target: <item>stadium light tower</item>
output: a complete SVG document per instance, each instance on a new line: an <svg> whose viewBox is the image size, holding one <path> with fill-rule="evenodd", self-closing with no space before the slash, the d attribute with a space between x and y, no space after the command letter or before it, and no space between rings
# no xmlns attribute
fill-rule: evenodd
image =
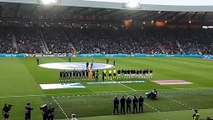
<svg viewBox="0 0 213 120"><path fill-rule="evenodd" d="M57 4L58 2L58 0L40 0L41 3L44 4L48 5L51 4Z"/></svg>

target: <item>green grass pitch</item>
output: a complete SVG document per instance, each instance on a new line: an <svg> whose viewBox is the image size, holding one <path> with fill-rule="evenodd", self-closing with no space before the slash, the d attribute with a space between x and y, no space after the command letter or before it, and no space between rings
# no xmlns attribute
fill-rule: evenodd
<svg viewBox="0 0 213 120"><path fill-rule="evenodd" d="M112 58L110 56L110 64L115 58L116 62L116 69L141 69L150 68L154 70L153 78L149 79L136 79L139 80L145 80L145 83L131 84L89 85L84 81L76 81L81 83L87 88L83 89L72 89L50 90L41 90L38 84L45 83L60 83L58 79L59 75L59 71L49 69L41 68L36 65L36 58L0 58L0 104L3 108L4 103L9 103L13 105L10 116L11 120L24 120L24 105L29 101L35 109L32 112L32 120L42 120L41 113L39 107L43 104L51 102L56 109L55 118L58 119L65 119L73 113L77 114L78 120L142 120L190 120L193 112L191 109L199 109L200 114L200 118L205 118L208 116L213 117L213 61L204 59L194 58L156 57L146 57L142 58L138 57L126 57L118 58L120 57ZM144 95L146 91L150 91L154 88L158 89L159 93L158 100L151 101L145 98L144 113L140 114L118 115L112 115L112 101L115 96L121 97L122 96L135 96ZM159 85L150 81L153 80L166 80L164 79L173 80L184 80L194 83L190 85ZM101 57L93 58L90 57L80 58L75 57L71 60L75 62L91 61L105 63L106 58ZM67 62L69 58L40 58L40 63L61 62Z"/></svg>

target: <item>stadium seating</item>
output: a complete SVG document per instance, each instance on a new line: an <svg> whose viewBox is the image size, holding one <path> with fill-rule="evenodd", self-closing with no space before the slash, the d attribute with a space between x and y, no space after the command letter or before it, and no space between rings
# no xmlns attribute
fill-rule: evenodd
<svg viewBox="0 0 213 120"><path fill-rule="evenodd" d="M172 30L165 28L150 28L144 29L134 28L126 29L122 28L118 29L110 28L103 28L99 27L95 28L75 28L53 27L29 27L3 26L0 32L0 53L39 53L44 52L43 49L44 45L42 43L43 38L50 53L71 53L75 52L80 53L138 53L147 53L152 54L156 53L173 54L213 54L213 34L211 29L176 29ZM14 40L16 41L14 44Z"/></svg>

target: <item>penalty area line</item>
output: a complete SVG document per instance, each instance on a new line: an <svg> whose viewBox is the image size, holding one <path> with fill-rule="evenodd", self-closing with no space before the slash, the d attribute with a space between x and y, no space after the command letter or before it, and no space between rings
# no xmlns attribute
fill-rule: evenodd
<svg viewBox="0 0 213 120"><path fill-rule="evenodd" d="M68 116L67 115L57 100L53 97L52 98L54 101L58 106L59 107L66 118L68 120L69 120Z"/></svg>

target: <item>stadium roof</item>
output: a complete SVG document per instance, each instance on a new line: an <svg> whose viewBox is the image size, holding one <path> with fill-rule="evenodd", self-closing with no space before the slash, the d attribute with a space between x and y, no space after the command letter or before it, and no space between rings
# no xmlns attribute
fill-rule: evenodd
<svg viewBox="0 0 213 120"><path fill-rule="evenodd" d="M194 5L189 5L190 2L187 2L186 6L181 6L182 3L179 3L177 9L181 8L186 8L186 9L190 8L194 9L194 7L201 8L203 10L191 11L183 11L184 9L180 10L176 10L176 9L172 4L174 0L167 2L168 5L160 5L142 4L141 9L140 7L134 8L136 9L124 7L124 0L93 0L95 1L89 0L60 0L54 5L45 5L41 4L41 0L0 0L0 19L16 19L20 18L29 19L27 18L33 19L37 19L42 20L46 19L63 20L83 20L98 21L96 22L103 21L120 21L126 19L131 19L139 21L153 21L151 20L160 21L176 21L174 22L188 21L190 20L194 22L213 22L213 12L204 10L208 8L213 10L213 1L209 1L209 5L206 5L209 0L203 0L201 6L197 5L199 4L198 0L193 0ZM147 0L143 0L143 2L152 3ZM150 6L158 6L154 9ZM158 2L159 0L152 0ZM167 10L172 9L171 12ZM164 2L166 0L160 0ZM182 1L184 0L179 0Z"/></svg>
<svg viewBox="0 0 213 120"><path fill-rule="evenodd" d="M213 11L213 1L211 0L202 0L202 2L199 0L155 0L149 1L151 0L0 0L0 2L4 2L21 3L40 4L43 2L41 1L58 1L54 4L65 6L87 7L109 8L118 9L126 9L127 7L123 5L126 4L130 3L136 4L140 4L139 7L133 9L145 10L158 11L186 11L190 12L195 11L200 11L204 12L208 11Z"/></svg>

